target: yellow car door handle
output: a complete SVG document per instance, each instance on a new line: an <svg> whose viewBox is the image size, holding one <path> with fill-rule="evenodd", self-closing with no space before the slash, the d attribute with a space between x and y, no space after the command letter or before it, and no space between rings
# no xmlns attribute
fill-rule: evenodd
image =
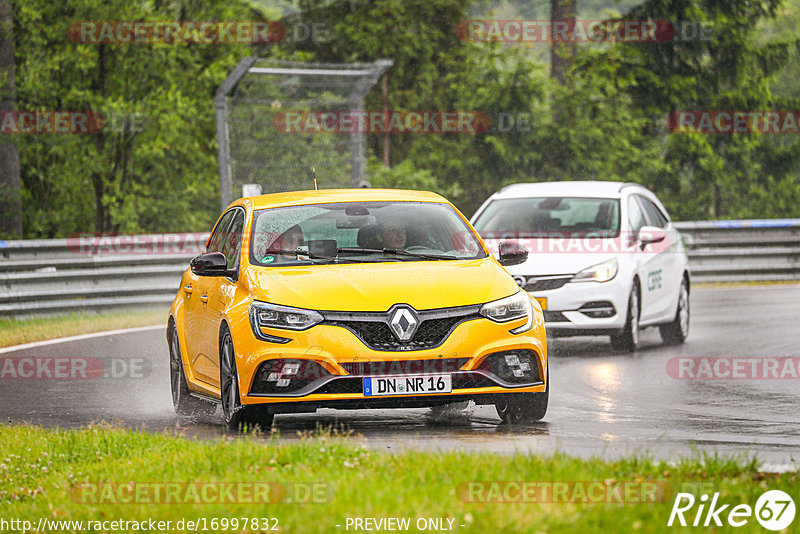
<svg viewBox="0 0 800 534"><path fill-rule="evenodd" d="M209 299L207 294L203 294L205 295L201 295L200 298L201 302L206 303L207 303Z"/></svg>
<svg viewBox="0 0 800 534"><path fill-rule="evenodd" d="M193 292L193 289L191 285L187 285L183 287L183 289L185 293L190 294Z"/></svg>

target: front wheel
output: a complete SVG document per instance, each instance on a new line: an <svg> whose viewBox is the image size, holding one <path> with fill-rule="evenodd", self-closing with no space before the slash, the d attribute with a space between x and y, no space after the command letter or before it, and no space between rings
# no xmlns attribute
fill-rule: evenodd
<svg viewBox="0 0 800 534"><path fill-rule="evenodd" d="M622 333L611 335L611 343L614 349L626 352L635 352L639 347L639 319L640 315L639 308L639 290L638 285L634 283L628 302L627 317L626 323Z"/></svg>
<svg viewBox="0 0 800 534"><path fill-rule="evenodd" d="M229 429L236 430L245 425L252 427L259 424L263 429L271 426L273 419L273 414L269 413L266 406L259 405L251 406L245 406L241 404L239 389L238 375L233 344L230 333L225 327L220 337L220 384L222 409L225 422Z"/></svg>
<svg viewBox="0 0 800 534"><path fill-rule="evenodd" d="M659 327L661 337L665 344L670 345L678 345L684 343L688 336L690 312L689 311L689 290L687 281L684 277L680 289L676 314L672 322L666 324Z"/></svg>
<svg viewBox="0 0 800 534"><path fill-rule="evenodd" d="M544 392L524 393L509 394L505 395L501 401L496 402L495 407L498 415L505 424L522 423L520 424L533 423L542 420L545 416L548 408L549 400L549 387L550 381L548 368L546 388Z"/></svg>

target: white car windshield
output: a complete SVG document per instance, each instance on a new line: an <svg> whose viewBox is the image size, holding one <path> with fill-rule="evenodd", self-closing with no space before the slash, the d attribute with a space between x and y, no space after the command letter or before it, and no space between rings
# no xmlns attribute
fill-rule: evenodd
<svg viewBox="0 0 800 534"><path fill-rule="evenodd" d="M532 198L499 199L492 201L481 213L473 225L484 238L494 239L522 237L559 237L580 236L617 237L620 229L620 208L618 199L570 197L538 197Z"/></svg>
<svg viewBox="0 0 800 534"><path fill-rule="evenodd" d="M446 204L422 202L351 202L343 203L314 204L259 210L255 212L251 241L251 264L264 266L289 265L307 265L311 263L335 263L469 259L486 257L485 253L476 236L452 208Z"/></svg>

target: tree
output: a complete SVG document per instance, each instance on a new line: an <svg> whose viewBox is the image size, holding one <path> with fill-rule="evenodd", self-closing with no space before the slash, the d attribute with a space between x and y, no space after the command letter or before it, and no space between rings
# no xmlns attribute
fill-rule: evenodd
<svg viewBox="0 0 800 534"><path fill-rule="evenodd" d="M0 235L15 238L22 238L22 213L20 167L19 153L16 144L11 136L0 133L0 215ZM11 8L10 0L0 0L0 121L4 114L12 112L16 109L15 72L13 36L13 14Z"/></svg>
<svg viewBox="0 0 800 534"><path fill-rule="evenodd" d="M172 2L132 2L128 0L29 0L14 6L18 64L17 98L25 109L95 111L106 119L99 133L66 135L19 135L19 143L24 191L26 235L33 237L53 237L88 231L105 232L178 231L209 227L219 212L219 197L213 92L239 60L250 53L247 43L113 43L75 42L70 25L80 21L212 21L256 20L260 17L242 0L219 3L212 0L180 0Z"/></svg>
<svg viewBox="0 0 800 534"><path fill-rule="evenodd" d="M779 0L730 0L723 2L712 0L648 0L625 15L628 20L671 20L691 23L688 29L678 25L673 39L655 43L626 43L618 46L620 75L632 79L630 94L637 108L652 118L651 135L657 135L657 125L663 126L662 116L680 110L746 110L797 109L797 99L780 99L771 88L772 78L779 69L796 57L797 43L759 44L754 37L761 22L772 19L783 2ZM800 158L800 144L777 146L769 136L749 134L672 133L666 143L664 159L673 170L650 184L679 218L773 217L786 212L780 207L788 202L774 191L792 194L799 201L796 168L785 165ZM788 178L793 183L775 187Z"/></svg>
<svg viewBox="0 0 800 534"><path fill-rule="evenodd" d="M554 41L551 46L551 74L559 83L563 84L565 74L569 66L571 58L575 55L576 45L574 41L564 43L559 41ZM551 24L567 22L570 28L570 34L571 29L575 22L579 9L578 0L551 0Z"/></svg>

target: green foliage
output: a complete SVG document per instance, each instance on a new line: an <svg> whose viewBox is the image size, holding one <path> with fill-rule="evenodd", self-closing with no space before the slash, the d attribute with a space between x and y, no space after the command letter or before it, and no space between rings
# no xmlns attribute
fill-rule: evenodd
<svg viewBox="0 0 800 534"><path fill-rule="evenodd" d="M169 521L205 519L209 531L213 520L241 518L278 518L278 530L295 533L331 532L351 517L392 517L411 518L411 532L418 518L444 518L453 520L453 530L464 533L505 532L664 532L677 492L704 493L720 492L720 505L754 504L766 488L794 493L800 480L797 470L779 474L759 472L756 458L698 454L667 463L638 455L614 460L572 458L560 453L544 455L525 451L507 455L417 450L411 446L399 451L378 451L335 431L322 429L285 439L277 433L254 433L238 438L195 439L163 433L123 430L102 423L85 429L47 430L33 426L0 425L0 501L7 516L36 522L36 518L83 521ZM154 487L166 482L182 484L184 489L170 493L156 492ZM257 484L270 484L269 499L259 499L251 489ZM764 532L751 517L743 532ZM215 489L223 484L235 484L233 493ZM607 488L598 498L596 483ZM553 491L559 486L569 491Z"/></svg>
<svg viewBox="0 0 800 534"><path fill-rule="evenodd" d="M580 2L584 19L627 10L620 18L687 21L708 26L711 38L579 46L563 87L552 82L541 45L464 42L456 34L457 23L470 18L540 18L547 15L548 2L461 0L264 0L141 2L126 0L30 0L14 3L18 104L20 110L97 110L115 121L97 135L15 135L22 161L26 237L62 236L81 231L170 231L207 229L218 212L219 197L212 93L240 58L255 52L265 56L323 62L395 60L388 75L388 100L385 104L379 84L366 99L366 110L477 111L490 116L493 127L479 134L391 134L389 140L390 170L372 160L369 167L372 185L427 188L443 193L469 215L489 195L507 183L523 181L589 179L635 181L654 189L677 219L795 216L800 196L800 144L796 136L748 134L724 135L670 133L664 117L676 110L741 110L800 109L798 66L800 5L799 0L649 0L642 2L599 0ZM325 24L322 39L286 40L278 47L237 44L75 44L67 36L70 23L83 20L250 20L284 15L284 23ZM303 161L308 141L324 146L330 139L298 135L282 157ZM370 155L383 158L384 134L368 135ZM121 119L144 120L142 128L131 128ZM344 162L347 154L332 154Z"/></svg>
<svg viewBox="0 0 800 534"><path fill-rule="evenodd" d="M212 0L143 3L120 0L72 0L65 2L31 0L15 4L18 108L24 110L92 110L103 114L106 120L102 131L95 134L18 134L15 139L20 149L24 196L24 224L26 236L62 236L85 231L139 232L188 230L208 227L216 216L219 203L213 99L213 92L240 58L248 54L245 44L207 44L137 43L103 44L75 43L68 37L68 28L75 21L162 20L252 20L253 14L243 0L221 4Z"/></svg>
<svg viewBox="0 0 800 534"><path fill-rule="evenodd" d="M785 215L789 202L774 197L774 189L791 194L798 189L795 142L762 135L705 135L670 134L664 117L671 111L689 109L763 109L788 103L771 94L771 76L795 53L789 44L759 43L754 34L758 21L771 19L781 3L777 0L727 2L652 0L637 5L621 18L687 21L710 28L711 39L674 39L665 43L580 46L564 87L555 84L547 77L547 66L524 46L458 41L454 28L463 19L480 17L483 3L440 0L378 1L336 0L325 2L301 2L303 20L330 23L330 40L288 47L320 61L370 61L380 57L392 57L396 64L389 72L389 109L478 110L489 114L495 127L482 134L418 135L393 135L389 141L392 165L410 160L412 168L430 171L439 183L459 184L460 188L451 198L468 214L503 184L521 181L584 179L632 181L645 184L660 194L677 218L764 217ZM516 2L495 2L488 5L489 17L522 18L538 10ZM502 117L528 115L524 128L501 129ZM583 10L596 14L608 8L627 8L634 4L594 2ZM383 136L373 135L369 142L374 154L383 154ZM368 109L382 109L383 102L377 89L368 100Z"/></svg>
<svg viewBox="0 0 800 534"><path fill-rule="evenodd" d="M784 3L780 0L732 1L649 0L629 13L626 17L690 21L707 27L706 38L678 39L656 44L627 44L620 46L620 70L633 81L631 94L637 108L654 117L678 110L772 110L797 109L798 98L781 98L781 89L775 90L774 78L787 72L786 62L797 57L798 35L789 36L785 29L777 32L777 36L767 40L764 29L776 23L772 19ZM800 169L795 162L800 154L800 145L795 136L752 134L694 134L676 133L669 136L664 157L670 171L651 184L677 218L704 219L796 216L796 210L787 209L787 204L794 205L799 201ZM791 199L777 196L777 192L791 195Z"/></svg>
<svg viewBox="0 0 800 534"><path fill-rule="evenodd" d="M368 168L371 187L382 188L419 190L436 192L447 198L458 198L464 193L459 183L445 183L440 180L430 171L426 169L415 169L412 164L410 158L393 167L388 168L379 163L377 159L371 158L368 162Z"/></svg>

